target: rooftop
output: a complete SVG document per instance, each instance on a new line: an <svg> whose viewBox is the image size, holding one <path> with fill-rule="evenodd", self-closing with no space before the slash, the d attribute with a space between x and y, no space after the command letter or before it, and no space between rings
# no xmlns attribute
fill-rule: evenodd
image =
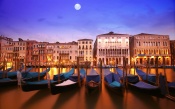
<svg viewBox="0 0 175 109"><path fill-rule="evenodd" d="M115 33L111 31L111 32L105 34L101 34L97 36L108 35L129 35L127 34L123 34Z"/></svg>

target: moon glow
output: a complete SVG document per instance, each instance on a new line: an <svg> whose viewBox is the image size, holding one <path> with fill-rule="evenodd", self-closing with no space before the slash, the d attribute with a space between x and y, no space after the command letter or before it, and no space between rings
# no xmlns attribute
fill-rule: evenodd
<svg viewBox="0 0 175 109"><path fill-rule="evenodd" d="M80 10L81 9L81 5L77 3L77 5L76 3L74 7L76 10Z"/></svg>

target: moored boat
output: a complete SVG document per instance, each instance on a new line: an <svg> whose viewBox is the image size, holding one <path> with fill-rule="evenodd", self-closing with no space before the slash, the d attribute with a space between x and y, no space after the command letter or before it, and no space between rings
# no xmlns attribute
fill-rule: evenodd
<svg viewBox="0 0 175 109"><path fill-rule="evenodd" d="M86 79L86 84L85 84L88 92L90 92L94 90L99 90L100 86L100 75L93 69L92 68L89 74L87 74Z"/></svg>
<svg viewBox="0 0 175 109"><path fill-rule="evenodd" d="M163 96L163 93L162 95L161 90L159 86L153 85L143 81L139 80L139 77L136 75L129 74L128 76L128 73L126 77L126 74L123 76L127 79L127 83L130 89L141 92L151 95L158 96ZM124 72L123 71L118 68L117 67L117 71L121 73L123 72L123 73L124 73L126 72ZM122 75L124 75L122 74L120 74ZM161 79L160 81L162 81Z"/></svg>
<svg viewBox="0 0 175 109"><path fill-rule="evenodd" d="M44 89L49 87L47 86L53 83L56 83L58 81L48 80L43 80L41 79L43 78L39 78L42 80L37 81L22 81L22 90L25 92L36 90L39 90ZM50 68L47 68L44 72L40 73L40 76L43 77L43 75L46 75L50 70ZM35 76L37 78L38 78L36 74ZM33 78L34 80L34 77Z"/></svg>
<svg viewBox="0 0 175 109"><path fill-rule="evenodd" d="M112 72L108 69L105 69L104 72L104 83L107 88L117 93L122 94L123 94L123 86L118 74Z"/></svg>
<svg viewBox="0 0 175 109"><path fill-rule="evenodd" d="M80 70L80 81L78 81L78 74L74 74L70 76L68 80L61 82L63 83L56 84L52 84L51 87L51 93L54 94L62 93L66 91L69 91L76 88L80 87L79 84L79 82L82 84L84 80L86 72L83 68L81 69Z"/></svg>

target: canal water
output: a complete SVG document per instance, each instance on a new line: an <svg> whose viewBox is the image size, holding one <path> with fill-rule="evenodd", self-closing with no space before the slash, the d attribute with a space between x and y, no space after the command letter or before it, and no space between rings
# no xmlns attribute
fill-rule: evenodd
<svg viewBox="0 0 175 109"><path fill-rule="evenodd" d="M34 91L28 92L24 92L16 86L7 87L3 88L0 88L0 109L136 109L174 109L175 107L175 102L172 101L166 98L159 98L154 96L150 96L146 94L139 92L130 90L130 89L126 90L123 96L119 94L115 93L110 90L106 89L106 88L103 83L101 92L87 93L84 84L81 88L77 89L71 89L67 92L55 95L51 95L50 91L49 89ZM168 68L170 69L166 69L167 79L169 81L175 81L175 73L172 69ZM57 74L58 70L57 68L51 68L50 72L50 74L52 78L54 74ZM67 68L61 69L63 73L64 72L68 71L71 69ZM153 67L150 71L152 74L156 71ZM161 67L158 71L163 73L164 71ZM134 69L131 69L130 73L134 73ZM97 72L101 71L97 67ZM89 74L90 70L90 69L86 70ZM146 68L141 70L146 71ZM45 69L40 69L40 71L41 71ZM35 69L32 70L35 71ZM74 71L77 72L77 70Z"/></svg>

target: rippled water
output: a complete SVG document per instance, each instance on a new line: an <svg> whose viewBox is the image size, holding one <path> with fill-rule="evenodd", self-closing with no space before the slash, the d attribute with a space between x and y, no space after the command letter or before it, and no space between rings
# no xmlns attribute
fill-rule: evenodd
<svg viewBox="0 0 175 109"><path fill-rule="evenodd" d="M70 89L70 91L60 94L55 95L51 95L50 90L48 89L38 91L24 92L16 86L9 87L3 88L0 89L0 109L136 109L174 109L175 105L175 102L165 98L159 98L147 95L143 93L135 91L129 90L125 91L124 95L117 94L108 89L107 90L103 83L102 85L102 89L100 92L90 93L86 93L85 87L83 86L79 89ZM171 69L166 69L168 82L169 81L175 81L175 72ZM55 74L57 74L58 70L57 68L51 68L50 72L49 72L52 77ZM70 69L66 68L68 69L60 69L64 72L68 71ZM155 73L155 69L151 69L151 73ZM131 73L135 73L133 69L131 69ZM159 69L159 72L163 72L163 69ZM101 70L97 69L95 69L99 72ZM40 69L40 71L41 71L45 69ZM90 70L91 69L86 70L89 72ZM145 69L141 69L145 71L147 70ZM77 70L74 71L77 72Z"/></svg>

